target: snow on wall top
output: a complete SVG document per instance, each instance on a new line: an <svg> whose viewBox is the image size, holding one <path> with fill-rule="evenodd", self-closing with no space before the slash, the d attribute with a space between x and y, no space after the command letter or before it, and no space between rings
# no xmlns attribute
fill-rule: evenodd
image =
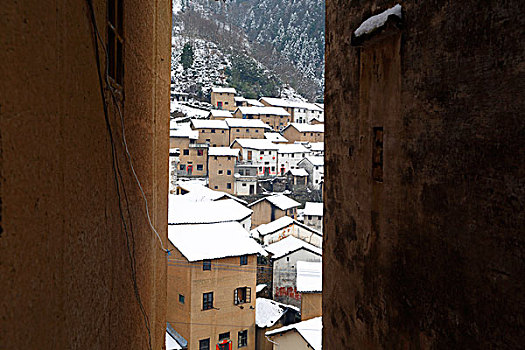
<svg viewBox="0 0 525 350"><path fill-rule="evenodd" d="M213 87L212 90L213 93L230 93L235 94L236 92L237 91L233 88L219 87Z"/></svg>
<svg viewBox="0 0 525 350"><path fill-rule="evenodd" d="M291 198L288 197L282 194L276 194L274 195L268 196L260 199L248 205L248 207L250 207L262 201L267 200L272 204L282 210L286 210L291 208L300 206L301 204Z"/></svg>
<svg viewBox="0 0 525 350"><path fill-rule="evenodd" d="M373 16L364 21L354 32L355 38L363 35L368 34L381 27L385 24L391 14L392 15L396 16L401 19L402 17L402 7L399 3L393 7L379 14Z"/></svg>
<svg viewBox="0 0 525 350"><path fill-rule="evenodd" d="M253 106L251 107L238 107L238 110L244 115L269 115L286 116L290 116L290 114L284 109L280 107L267 107Z"/></svg>
<svg viewBox="0 0 525 350"><path fill-rule="evenodd" d="M297 330L310 346L315 350L322 350L322 317L318 317L308 320L293 324L270 331L266 332L266 336L270 336L286 332L293 329Z"/></svg>
<svg viewBox="0 0 525 350"><path fill-rule="evenodd" d="M294 219L291 219L293 218L286 216L284 216L271 222L266 224L262 224L252 230L252 232L256 232L260 236L264 236L286 227L294 223Z"/></svg>
<svg viewBox="0 0 525 350"><path fill-rule="evenodd" d="M209 156L233 156L235 157L239 155L239 149L232 149L228 147L210 147L208 151Z"/></svg>
<svg viewBox="0 0 525 350"><path fill-rule="evenodd" d="M309 150L302 145L300 144L280 144L279 147L278 153L284 154L293 153L309 153Z"/></svg>
<svg viewBox="0 0 525 350"><path fill-rule="evenodd" d="M253 149L258 150L276 150L278 149L278 145L273 143L270 141L266 139L235 139L233 143L232 144L236 142L243 148Z"/></svg>
<svg viewBox="0 0 525 350"><path fill-rule="evenodd" d="M274 243L273 243L264 248L268 252L272 254L272 259L278 259L289 254L290 253L302 248L306 249L322 257L322 249L304 241L293 236L289 236L279 241Z"/></svg>
<svg viewBox="0 0 525 350"><path fill-rule="evenodd" d="M300 169L290 169L289 172L290 172L292 176L307 176L309 175L307 171L303 168L298 168Z"/></svg>
<svg viewBox="0 0 525 350"><path fill-rule="evenodd" d="M324 166L324 157L320 156L308 156L298 163L299 164L305 161L307 161L311 163L312 165L317 166Z"/></svg>
<svg viewBox="0 0 525 350"><path fill-rule="evenodd" d="M308 215L323 216L323 203L310 202L306 202L305 205L304 211L304 215Z"/></svg>
<svg viewBox="0 0 525 350"><path fill-rule="evenodd" d="M234 222L225 222L227 223L184 225L168 225L168 237L170 241L184 256L187 260L191 262L209 259L215 259L245 255L258 254L266 254L257 242L248 236L248 234L241 224Z"/></svg>
<svg viewBox="0 0 525 350"><path fill-rule="evenodd" d="M300 311L297 307L280 303L269 299L263 298L256 298L256 323L257 327L264 328L271 327L285 314L288 309L292 309L299 312Z"/></svg>
<svg viewBox="0 0 525 350"><path fill-rule="evenodd" d="M322 292L322 262L315 262L297 261L297 292Z"/></svg>
<svg viewBox="0 0 525 350"><path fill-rule="evenodd" d="M259 107L263 107L265 105L263 104L257 100L255 99L246 99L247 104L251 106Z"/></svg>
<svg viewBox="0 0 525 350"><path fill-rule="evenodd" d="M270 129L270 127L259 119L249 119L235 118L231 118L226 120L226 122L230 128L236 127L243 128L259 128Z"/></svg>
<svg viewBox="0 0 525 350"><path fill-rule="evenodd" d="M287 142L289 141L280 134L276 132L270 132L264 134L265 138L271 141L271 142L278 143L283 142Z"/></svg>
<svg viewBox="0 0 525 350"><path fill-rule="evenodd" d="M220 110L214 109L210 111L210 114L214 117L224 117L229 118L233 117L233 116L230 111L226 110Z"/></svg>

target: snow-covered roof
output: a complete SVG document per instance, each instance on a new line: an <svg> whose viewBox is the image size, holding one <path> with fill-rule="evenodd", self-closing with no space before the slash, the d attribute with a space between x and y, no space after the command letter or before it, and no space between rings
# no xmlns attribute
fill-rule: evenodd
<svg viewBox="0 0 525 350"><path fill-rule="evenodd" d="M198 131L192 130L190 126L190 123L183 123L179 124L172 122L170 122L170 137L177 138L181 138L198 139L199 134Z"/></svg>
<svg viewBox="0 0 525 350"><path fill-rule="evenodd" d="M246 98L245 98L241 96L235 96L234 99L235 102L245 102L247 101Z"/></svg>
<svg viewBox="0 0 525 350"><path fill-rule="evenodd" d="M219 87L213 87L212 90L213 93L230 93L234 94L236 93L236 89L235 88Z"/></svg>
<svg viewBox="0 0 525 350"><path fill-rule="evenodd" d="M315 262L297 261L297 291L305 293L322 292L322 262Z"/></svg>
<svg viewBox="0 0 525 350"><path fill-rule="evenodd" d="M297 307L280 303L273 300L268 299L264 298L256 298L256 323L257 327L261 328L265 328L270 327L277 323L281 318L288 310L288 309L292 309L298 312L300 311Z"/></svg>
<svg viewBox="0 0 525 350"><path fill-rule="evenodd" d="M262 198L248 205L248 207L250 207L262 201L266 200L268 201L275 206L282 210L286 210L292 208L300 206L300 203L282 194L275 194L277 195L273 195Z"/></svg>
<svg viewBox="0 0 525 350"><path fill-rule="evenodd" d="M166 350L176 350L186 348L188 344L187 340L180 335L171 325L168 321L167 323L166 334L166 339L165 343L166 347Z"/></svg>
<svg viewBox="0 0 525 350"><path fill-rule="evenodd" d="M231 118L226 120L225 121L230 128L258 128L271 129L270 127L259 119L249 119L235 118Z"/></svg>
<svg viewBox="0 0 525 350"><path fill-rule="evenodd" d="M193 262L208 259L217 259L227 257L256 254L266 254L260 246L254 239L250 238L245 229L237 222L226 222L224 223L189 225L168 225L168 237L170 241L188 261Z"/></svg>
<svg viewBox="0 0 525 350"><path fill-rule="evenodd" d="M252 214L252 210L232 199L228 199L215 201L207 200L196 201L197 196L191 192L186 195L169 195L168 224L173 225L189 224L212 223L230 222L243 220Z"/></svg>
<svg viewBox="0 0 525 350"><path fill-rule="evenodd" d="M274 143L286 143L289 141L280 134L276 132L267 132L265 133L264 134L265 138L269 140Z"/></svg>
<svg viewBox="0 0 525 350"><path fill-rule="evenodd" d="M324 124L318 124L312 125L314 124L296 123L291 123L287 125L285 129L292 127L296 129L297 131L302 132L316 132L323 133L324 131Z"/></svg>
<svg viewBox="0 0 525 350"><path fill-rule="evenodd" d="M278 259L289 254L289 253L294 252L300 249L305 249L310 251L322 257L322 249L317 247L294 236L288 236L281 240L271 244L264 248L268 252L272 254L272 259Z"/></svg>
<svg viewBox="0 0 525 350"><path fill-rule="evenodd" d="M178 181L177 186L184 190L190 193L183 195L185 199L193 201L214 201L222 199L225 199L225 197L232 199L242 204L246 205L249 204L245 201L228 193L211 189L205 186L203 183L191 181Z"/></svg>
<svg viewBox="0 0 525 350"><path fill-rule="evenodd" d="M306 102L300 101L295 101L281 98L265 97L261 97L260 99L273 106L287 108L301 108L305 109L319 111L323 111L320 107L313 103Z"/></svg>
<svg viewBox="0 0 525 350"><path fill-rule="evenodd" d="M290 114L284 109L280 107L258 107L254 106L252 107L238 107L238 110L244 115L269 115L286 116L290 116Z"/></svg>
<svg viewBox="0 0 525 350"><path fill-rule="evenodd" d="M193 128L198 129L206 128L207 129L229 129L228 125L227 124L224 120L210 120L196 119L192 119L191 122Z"/></svg>
<svg viewBox="0 0 525 350"><path fill-rule="evenodd" d="M233 143L231 144L237 143L243 148L253 149L258 150L276 150L278 149L278 145L273 143L270 141L266 139L235 139Z"/></svg>
<svg viewBox="0 0 525 350"><path fill-rule="evenodd" d="M265 289L267 286L267 284L257 284L256 287L256 293L258 293Z"/></svg>
<svg viewBox="0 0 525 350"><path fill-rule="evenodd" d="M378 14L371 17L366 20L356 29L354 33L355 37L358 37L363 35L372 33L375 30L383 26L391 15L396 16L400 19L402 18L402 5L398 4Z"/></svg>
<svg viewBox="0 0 525 350"><path fill-rule="evenodd" d="M265 105L263 104L257 100L255 99L246 99L247 104L251 106L259 107L263 107Z"/></svg>
<svg viewBox="0 0 525 350"><path fill-rule="evenodd" d="M283 154L286 153L309 153L309 150L301 144L297 144L293 143L295 144L279 144L278 154L279 153Z"/></svg>
<svg viewBox="0 0 525 350"><path fill-rule="evenodd" d="M182 104L175 100L174 100L170 102L170 112L172 113L176 111L178 111L184 114L185 116L193 118L206 118L209 114L209 110L191 107L184 104Z"/></svg>
<svg viewBox="0 0 525 350"><path fill-rule="evenodd" d="M292 176L307 176L309 175L307 171L303 168L298 168L296 169L290 169L289 172L290 172Z"/></svg>
<svg viewBox="0 0 525 350"><path fill-rule="evenodd" d="M305 205L304 211L304 215L308 215L323 216L323 203L311 202L306 202Z"/></svg>
<svg viewBox="0 0 525 350"><path fill-rule="evenodd" d="M309 161L312 165L317 166L324 166L324 157L322 156L308 156L303 159L303 160L298 163L300 163L304 161Z"/></svg>
<svg viewBox="0 0 525 350"><path fill-rule="evenodd" d="M293 324L266 332L266 336L270 336L282 333L293 330L297 331L311 347L315 350L322 350L322 317L312 318L312 319Z"/></svg>
<svg viewBox="0 0 525 350"><path fill-rule="evenodd" d="M231 112L227 110L222 110L214 109L210 111L211 116L217 118L222 118L220 117L227 118L232 118L233 116Z"/></svg>
<svg viewBox="0 0 525 350"><path fill-rule="evenodd" d="M324 142L313 142L309 144L309 146L311 151L324 151Z"/></svg>
<svg viewBox="0 0 525 350"><path fill-rule="evenodd" d="M238 156L239 154L239 149L232 149L229 147L209 147L208 152L209 156Z"/></svg>
<svg viewBox="0 0 525 350"><path fill-rule="evenodd" d="M288 226L294 223L294 219L291 219L293 218L286 216L284 216L271 222L266 224L262 224L252 230L252 232L256 232L260 236L264 236L270 233L272 233L283 228Z"/></svg>

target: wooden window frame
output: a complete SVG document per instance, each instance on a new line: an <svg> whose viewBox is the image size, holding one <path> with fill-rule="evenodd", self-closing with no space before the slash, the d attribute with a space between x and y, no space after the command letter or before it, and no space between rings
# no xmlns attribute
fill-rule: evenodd
<svg viewBox="0 0 525 350"><path fill-rule="evenodd" d="M203 312L205 310L215 309L214 308L213 304L214 298L213 292L205 292L207 293L203 293L203 300L202 308Z"/></svg>

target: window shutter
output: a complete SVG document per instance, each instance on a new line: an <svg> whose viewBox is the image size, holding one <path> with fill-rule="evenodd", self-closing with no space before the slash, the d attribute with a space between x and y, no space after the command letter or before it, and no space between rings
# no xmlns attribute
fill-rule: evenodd
<svg viewBox="0 0 525 350"><path fill-rule="evenodd" d="M238 291L236 288L234 291L234 304L237 305L238 303Z"/></svg>
<svg viewBox="0 0 525 350"><path fill-rule="evenodd" d="M251 289L250 287L246 287L246 303L251 303Z"/></svg>

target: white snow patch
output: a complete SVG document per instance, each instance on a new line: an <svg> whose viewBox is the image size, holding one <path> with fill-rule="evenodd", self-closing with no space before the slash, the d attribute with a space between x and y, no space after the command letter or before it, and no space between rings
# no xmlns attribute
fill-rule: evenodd
<svg viewBox="0 0 525 350"><path fill-rule="evenodd" d="M315 262L297 261L297 292L322 292L322 262Z"/></svg>
<svg viewBox="0 0 525 350"><path fill-rule="evenodd" d="M285 332L293 329L297 330L310 346L315 350L322 350L322 317L318 317L308 320L293 324L270 331L265 333L268 336L270 336Z"/></svg>
<svg viewBox="0 0 525 350"><path fill-rule="evenodd" d="M263 298L256 298L256 325L261 328L265 328L273 326L285 313L288 309L292 309L296 311L300 311L297 307L280 303L269 299Z"/></svg>
<svg viewBox="0 0 525 350"><path fill-rule="evenodd" d="M357 37L361 36L365 34L368 34L379 28L385 24L389 16L392 15L396 16L401 19L402 17L402 7L399 3L393 7L379 14L373 16L364 21L355 31L354 34Z"/></svg>

